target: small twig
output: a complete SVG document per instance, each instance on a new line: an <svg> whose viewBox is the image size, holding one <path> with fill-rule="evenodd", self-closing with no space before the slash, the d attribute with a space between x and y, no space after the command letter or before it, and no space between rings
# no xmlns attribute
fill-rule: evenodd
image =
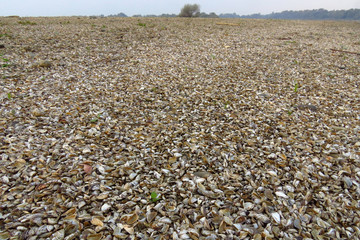
<svg viewBox="0 0 360 240"><path fill-rule="evenodd" d="M335 49L330 49L330 50L338 52L346 53L351 54L360 55L360 53L348 51L341 50Z"/></svg>

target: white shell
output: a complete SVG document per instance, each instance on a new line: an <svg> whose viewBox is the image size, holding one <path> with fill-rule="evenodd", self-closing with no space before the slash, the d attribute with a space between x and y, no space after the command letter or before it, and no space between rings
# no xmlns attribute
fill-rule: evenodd
<svg viewBox="0 0 360 240"><path fill-rule="evenodd" d="M272 218L276 221L275 222L279 224L281 219L280 214L276 212L272 212L274 213L271 213Z"/></svg>

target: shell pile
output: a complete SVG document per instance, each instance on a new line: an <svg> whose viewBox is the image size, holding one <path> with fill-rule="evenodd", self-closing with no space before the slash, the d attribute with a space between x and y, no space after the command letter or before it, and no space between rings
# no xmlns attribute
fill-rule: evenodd
<svg viewBox="0 0 360 240"><path fill-rule="evenodd" d="M2 17L0 24L0 116L0 239L90 239L331 239L360 239L360 22L252 20L139 18L88 18L84 17L32 18Z"/></svg>

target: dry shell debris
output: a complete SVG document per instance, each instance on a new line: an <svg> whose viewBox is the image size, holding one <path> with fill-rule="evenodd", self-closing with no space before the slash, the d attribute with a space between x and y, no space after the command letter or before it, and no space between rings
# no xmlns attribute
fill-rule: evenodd
<svg viewBox="0 0 360 240"><path fill-rule="evenodd" d="M360 112L359 93L360 65L359 52L360 26L358 22L329 22L258 20L98 18L25 18L29 25L19 24L19 18L0 18L0 44L7 47L1 49L0 65L0 239L129 239L360 239L360 158Z"/></svg>

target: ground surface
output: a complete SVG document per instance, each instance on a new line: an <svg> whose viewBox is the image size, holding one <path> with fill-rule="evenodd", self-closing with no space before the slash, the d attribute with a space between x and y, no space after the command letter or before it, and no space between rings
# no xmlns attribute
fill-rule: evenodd
<svg viewBox="0 0 360 240"><path fill-rule="evenodd" d="M360 64L360 22L348 22L197 19L75 18L13 18L0 18L0 96L0 239L136 239L358 239L360 235L360 138Z"/></svg>

